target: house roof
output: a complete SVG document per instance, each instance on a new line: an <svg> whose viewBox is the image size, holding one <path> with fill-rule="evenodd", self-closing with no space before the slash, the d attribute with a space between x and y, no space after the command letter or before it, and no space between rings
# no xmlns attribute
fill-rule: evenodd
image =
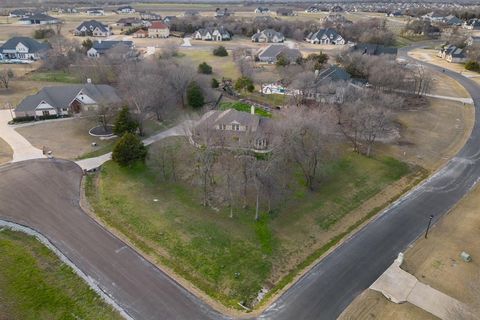
<svg viewBox="0 0 480 320"><path fill-rule="evenodd" d="M116 10L122 10L124 9L133 10L133 7L132 7L128 5L124 6L117 7L119 8Z"/></svg>
<svg viewBox="0 0 480 320"><path fill-rule="evenodd" d="M326 28L328 29L321 29L314 33L310 33L307 37L307 39L312 40L316 40L314 39L321 40L324 36L332 40L336 39L339 37L341 37L335 30L331 28Z"/></svg>
<svg viewBox="0 0 480 320"><path fill-rule="evenodd" d="M94 20L90 20L88 21L84 21L77 27L76 28L77 31L79 31L84 27L85 27L90 30L94 30L96 28L103 32L108 32L108 26L98 21Z"/></svg>
<svg viewBox="0 0 480 320"><path fill-rule="evenodd" d="M36 13L34 14L24 18L21 18L20 21L29 21L33 20L44 21L59 21L59 19L58 19L42 13Z"/></svg>
<svg viewBox="0 0 480 320"><path fill-rule="evenodd" d="M120 19L115 23L120 24L129 24L138 23L142 23L142 20L134 17L129 17L125 18L122 18Z"/></svg>
<svg viewBox="0 0 480 320"><path fill-rule="evenodd" d="M125 45L131 48L133 47L133 42L131 41L110 40L99 40L93 42L92 48L96 50L97 52L102 53L116 46L121 45Z"/></svg>
<svg viewBox="0 0 480 320"><path fill-rule="evenodd" d="M299 57L301 57L301 52L297 49L293 49L286 47L288 46L278 44L274 44L267 47L260 52L259 57L261 59L272 60L276 60L277 58L280 54L284 54L290 61L294 61Z"/></svg>
<svg viewBox="0 0 480 320"><path fill-rule="evenodd" d="M320 71L317 75L317 81L348 81L351 77L349 73L344 69L335 65L332 65L327 68L323 70Z"/></svg>
<svg viewBox="0 0 480 320"><path fill-rule="evenodd" d="M43 101L58 109L68 107L69 105L81 91L86 95L97 102L116 103L121 101L114 88L108 85L83 84L82 85L53 86L44 88L34 95L28 96L16 107L15 112L23 112L34 111L41 102Z"/></svg>
<svg viewBox="0 0 480 320"><path fill-rule="evenodd" d="M160 21L153 21L150 26L149 29L167 29L170 27L164 23Z"/></svg>
<svg viewBox="0 0 480 320"><path fill-rule="evenodd" d="M273 29L265 29L264 31L258 32L252 36L252 40L258 39L259 37L263 35L264 36L268 39L270 40L274 38L276 36L281 39L284 38L284 34Z"/></svg>
<svg viewBox="0 0 480 320"><path fill-rule="evenodd" d="M223 37L229 37L230 35L230 33L222 26L218 27L209 27L198 29L197 32L199 32L202 37L206 35L208 33L213 34L213 32L218 31L222 36Z"/></svg>
<svg viewBox="0 0 480 320"><path fill-rule="evenodd" d="M291 14L293 13L293 9L285 8L280 8L276 10L277 14Z"/></svg>
<svg viewBox="0 0 480 320"><path fill-rule="evenodd" d="M40 52L41 51L49 49L50 47L48 43L43 43L39 42L34 39L27 37L12 37L1 46L0 47L0 52L3 52L5 50L15 50L18 44L18 43L22 43L24 45L28 48L30 53Z"/></svg>

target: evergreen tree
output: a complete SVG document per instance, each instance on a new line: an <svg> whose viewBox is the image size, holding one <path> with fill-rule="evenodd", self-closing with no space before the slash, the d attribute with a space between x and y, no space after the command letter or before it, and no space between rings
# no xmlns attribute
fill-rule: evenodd
<svg viewBox="0 0 480 320"><path fill-rule="evenodd" d="M205 103L203 94L202 90L199 86L195 81L194 81L189 84L189 85L187 89L187 101L189 105L193 108L201 108Z"/></svg>
<svg viewBox="0 0 480 320"><path fill-rule="evenodd" d="M112 159L120 165L123 166L128 166L138 161L144 161L146 157L147 153L147 149L138 137L132 133L126 132L122 137L116 144L113 150L112 155Z"/></svg>
<svg viewBox="0 0 480 320"><path fill-rule="evenodd" d="M138 127L138 123L133 118L130 113L128 107L124 106L118 114L114 125L113 131L116 135L121 136L125 133L127 132L131 133L135 133Z"/></svg>

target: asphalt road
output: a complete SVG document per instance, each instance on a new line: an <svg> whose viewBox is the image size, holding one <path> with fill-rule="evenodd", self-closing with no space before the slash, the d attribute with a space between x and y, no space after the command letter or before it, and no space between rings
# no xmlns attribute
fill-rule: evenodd
<svg viewBox="0 0 480 320"><path fill-rule="evenodd" d="M131 316L136 319L219 319L224 318L144 259L88 216L79 207L79 194L81 171L77 165L69 161L41 159L0 166L0 218L31 227L44 235L78 267L89 276ZM433 213L435 222L464 196L480 177L480 131L477 112L477 118L471 137L459 154L434 176L403 197L375 220L326 257L280 297L260 318L265 319L335 319L354 298L378 278L393 261L396 256L425 231L429 216ZM480 88L473 82L455 73L446 71L446 73L460 82L470 92L477 109L480 105Z"/></svg>
<svg viewBox="0 0 480 320"><path fill-rule="evenodd" d="M479 125L480 109L480 87L472 81L454 72L445 69L445 73L462 84L473 98L476 110L476 121L470 138L458 154L433 176L403 197L350 239L326 257L304 276L267 309L261 317L263 319L319 319L324 320L336 319L358 294L370 286L391 264L399 252L403 252L414 240L425 232L430 215L434 215L434 222L447 212L471 189L480 177L480 130ZM425 63L421 63L436 71L442 72L442 68ZM399 52L399 57L409 59L405 49Z"/></svg>

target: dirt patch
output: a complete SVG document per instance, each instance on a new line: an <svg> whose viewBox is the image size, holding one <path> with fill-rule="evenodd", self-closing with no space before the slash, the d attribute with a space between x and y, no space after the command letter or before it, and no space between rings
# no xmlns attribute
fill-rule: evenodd
<svg viewBox="0 0 480 320"><path fill-rule="evenodd" d="M0 164L3 164L8 162L12 160L13 154L13 152L9 145L2 139L0 137Z"/></svg>
<svg viewBox="0 0 480 320"><path fill-rule="evenodd" d="M74 118L44 122L38 122L32 125L17 128L16 130L37 148L42 149L44 146L48 150L52 151L55 157L66 159L74 159L86 153L94 151L111 143L111 140L101 140L88 134L91 128L97 125L95 117L88 118ZM97 146L93 147L91 142L96 142Z"/></svg>

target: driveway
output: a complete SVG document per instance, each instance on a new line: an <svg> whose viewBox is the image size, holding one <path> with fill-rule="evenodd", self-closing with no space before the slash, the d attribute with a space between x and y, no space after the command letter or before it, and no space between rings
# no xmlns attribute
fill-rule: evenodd
<svg viewBox="0 0 480 320"><path fill-rule="evenodd" d="M0 137L4 140L9 144L13 151L13 158L12 162L16 162L25 160L43 158L44 156L41 150L32 146L26 139L15 130L12 126L8 125L8 121L12 120L10 110L0 110Z"/></svg>

